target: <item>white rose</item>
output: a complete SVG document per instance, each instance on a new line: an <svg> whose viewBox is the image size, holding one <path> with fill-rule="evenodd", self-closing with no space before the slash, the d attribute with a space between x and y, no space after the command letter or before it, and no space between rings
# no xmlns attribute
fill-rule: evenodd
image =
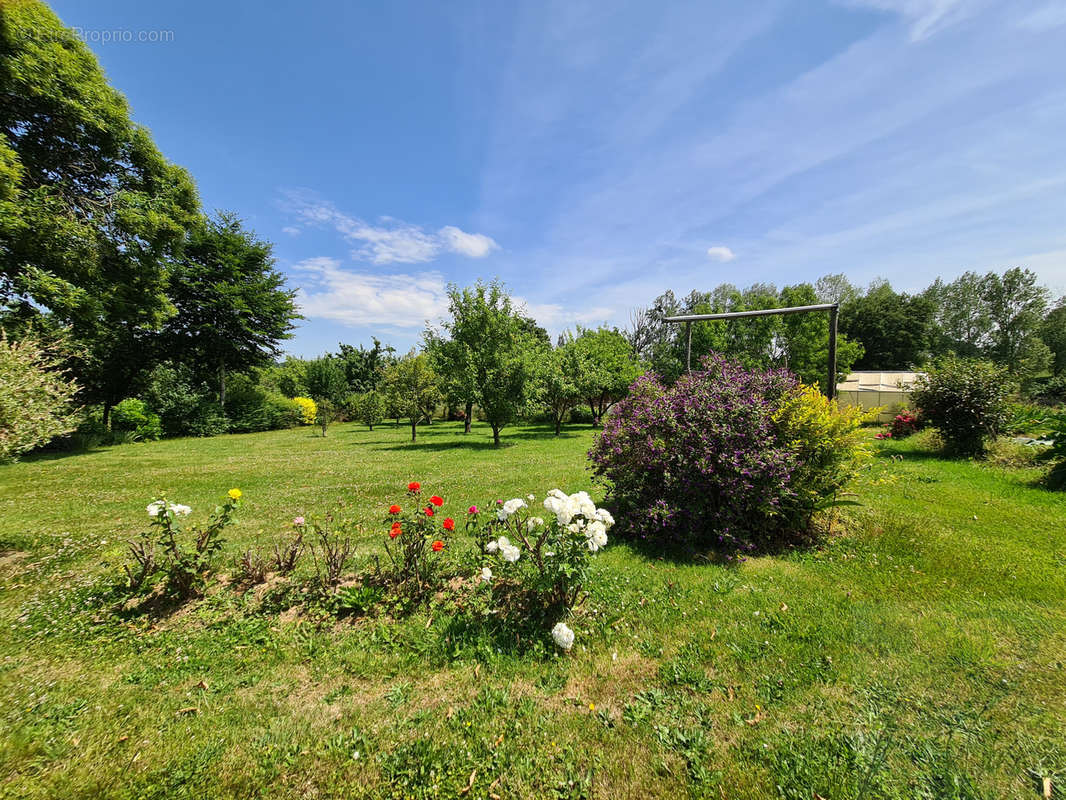
<svg viewBox="0 0 1066 800"><path fill-rule="evenodd" d="M559 622L553 628L551 632L552 637L556 645L565 651L569 651L573 646L575 635L573 631L564 622Z"/></svg>
<svg viewBox="0 0 1066 800"><path fill-rule="evenodd" d="M482 582L490 582L493 576L492 571L488 566L482 568L480 577Z"/></svg>

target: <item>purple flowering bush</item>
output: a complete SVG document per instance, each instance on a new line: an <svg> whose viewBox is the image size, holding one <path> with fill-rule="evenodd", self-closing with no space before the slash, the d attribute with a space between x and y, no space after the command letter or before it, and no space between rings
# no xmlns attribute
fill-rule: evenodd
<svg viewBox="0 0 1066 800"><path fill-rule="evenodd" d="M670 388L653 375L641 376L610 418L589 454L595 474L608 485L608 498L616 510L618 536L715 547L731 552L746 552L806 533L816 512L830 503L855 472L863 456L860 412L839 408L783 370L748 370L735 361L713 356L705 360L701 369L684 375Z"/></svg>

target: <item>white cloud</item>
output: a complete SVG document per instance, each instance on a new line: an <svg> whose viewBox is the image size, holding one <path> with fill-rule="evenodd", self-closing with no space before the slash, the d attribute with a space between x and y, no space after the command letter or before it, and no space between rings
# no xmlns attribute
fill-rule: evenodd
<svg viewBox="0 0 1066 800"><path fill-rule="evenodd" d="M293 236L298 236L301 232L301 228L294 226L286 226L282 228L282 232L288 235Z"/></svg>
<svg viewBox="0 0 1066 800"><path fill-rule="evenodd" d="M331 203L315 199L305 193L296 192L287 194L284 205L306 224L332 227L348 241L360 245L351 253L354 258L378 264L399 263L423 263L433 260L444 250L473 258L483 258L500 246L490 237L479 233L468 233L455 226L445 226L436 233L426 231L419 226L389 217L381 217L376 225L342 212Z"/></svg>
<svg viewBox="0 0 1066 800"><path fill-rule="evenodd" d="M1041 7L1018 20L1017 27L1035 33L1039 33L1066 25L1066 5L1056 3Z"/></svg>
<svg viewBox="0 0 1066 800"><path fill-rule="evenodd" d="M712 260L725 263L735 259L735 254L728 246L718 246L708 247L707 256Z"/></svg>
<svg viewBox="0 0 1066 800"><path fill-rule="evenodd" d="M500 246L492 238L482 234L473 234L467 233L454 226L445 226L439 230L440 239L448 250L463 255L474 258L483 258Z"/></svg>
<svg viewBox="0 0 1066 800"><path fill-rule="evenodd" d="M429 321L440 317L447 309L446 285L443 276L436 272L409 274L372 274L341 269L339 260L327 257L316 257L299 262L293 269L306 276L297 292L296 301L302 313L309 318L328 319L351 327L370 326L397 329L420 329Z"/></svg>
<svg viewBox="0 0 1066 800"><path fill-rule="evenodd" d="M845 4L854 7L864 7L898 14L906 19L910 24L910 41L920 41L974 14L983 4L982 0L844 0Z"/></svg>

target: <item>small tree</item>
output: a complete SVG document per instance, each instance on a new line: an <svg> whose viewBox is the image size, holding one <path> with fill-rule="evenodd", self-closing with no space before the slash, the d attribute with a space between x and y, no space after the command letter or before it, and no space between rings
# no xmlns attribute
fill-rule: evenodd
<svg viewBox="0 0 1066 800"><path fill-rule="evenodd" d="M329 425L333 422L336 415L334 406L328 398L323 398L316 402L316 412L315 423L321 430L324 439L326 436Z"/></svg>
<svg viewBox="0 0 1066 800"><path fill-rule="evenodd" d="M356 396L353 408L357 420L368 426L369 430L373 430L374 425L379 424L384 420L386 408L382 393L376 390L372 390Z"/></svg>
<svg viewBox="0 0 1066 800"><path fill-rule="evenodd" d="M36 339L28 338L12 343L0 334L0 462L12 461L22 454L47 443L54 438L74 430L77 423L71 408L71 402L79 387L73 380L66 378L59 368L60 360Z"/></svg>
<svg viewBox="0 0 1066 800"><path fill-rule="evenodd" d="M560 435L562 422L566 415L581 400L577 382L580 364L573 342L569 341L550 351L545 358L542 373L542 400L552 416L556 436Z"/></svg>
<svg viewBox="0 0 1066 800"><path fill-rule="evenodd" d="M987 442L996 437L1007 419L1009 398L1014 388L1009 376L1008 368L985 361L966 359L950 356L940 361L925 374L918 377L911 398L925 420L940 432L949 451L962 455L979 456L985 452Z"/></svg>
<svg viewBox="0 0 1066 800"><path fill-rule="evenodd" d="M411 426L411 442L416 441L416 430L418 422L426 415L428 409L432 409L440 398L437 376L430 367L428 356L411 352L385 371L384 387L389 407L394 410L397 416L407 418Z"/></svg>
<svg viewBox="0 0 1066 800"><path fill-rule="evenodd" d="M593 412L593 425L598 426L611 405L626 396L630 386L641 372L628 341L617 329L600 328L595 330L579 330L579 336L573 341L578 367L576 382L579 393L585 398Z"/></svg>
<svg viewBox="0 0 1066 800"><path fill-rule="evenodd" d="M434 354L434 360L447 370L446 389L452 398L465 403L468 421L474 401L480 406L493 432L494 444L500 446L500 431L527 409L537 388L534 378L536 359L541 352L543 338L536 325L515 310L502 285L495 281L488 284L479 282L472 287L461 289L455 286L449 288L451 318L442 325L451 338L445 339L432 330L426 333L427 348Z"/></svg>

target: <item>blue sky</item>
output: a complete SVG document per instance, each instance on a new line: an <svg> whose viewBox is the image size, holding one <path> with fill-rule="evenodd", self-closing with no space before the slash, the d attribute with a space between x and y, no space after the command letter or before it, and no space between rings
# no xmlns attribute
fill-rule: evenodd
<svg viewBox="0 0 1066 800"><path fill-rule="evenodd" d="M921 289L935 277L1019 265L1033 268L1057 294L1066 293L1066 8L1065 0L842 0L838 2L488 2L330 2L315 0L145 2L141 0L56 0L52 5L66 24L78 28L166 155L192 171L207 209L234 209L271 242L307 316L287 349L306 356L377 336L404 349L446 308L445 285L499 276L546 328L626 322L629 312L669 288L680 294L725 282L789 284L841 271L859 284L884 276L900 289ZM137 41L150 31L167 31L168 41Z"/></svg>

